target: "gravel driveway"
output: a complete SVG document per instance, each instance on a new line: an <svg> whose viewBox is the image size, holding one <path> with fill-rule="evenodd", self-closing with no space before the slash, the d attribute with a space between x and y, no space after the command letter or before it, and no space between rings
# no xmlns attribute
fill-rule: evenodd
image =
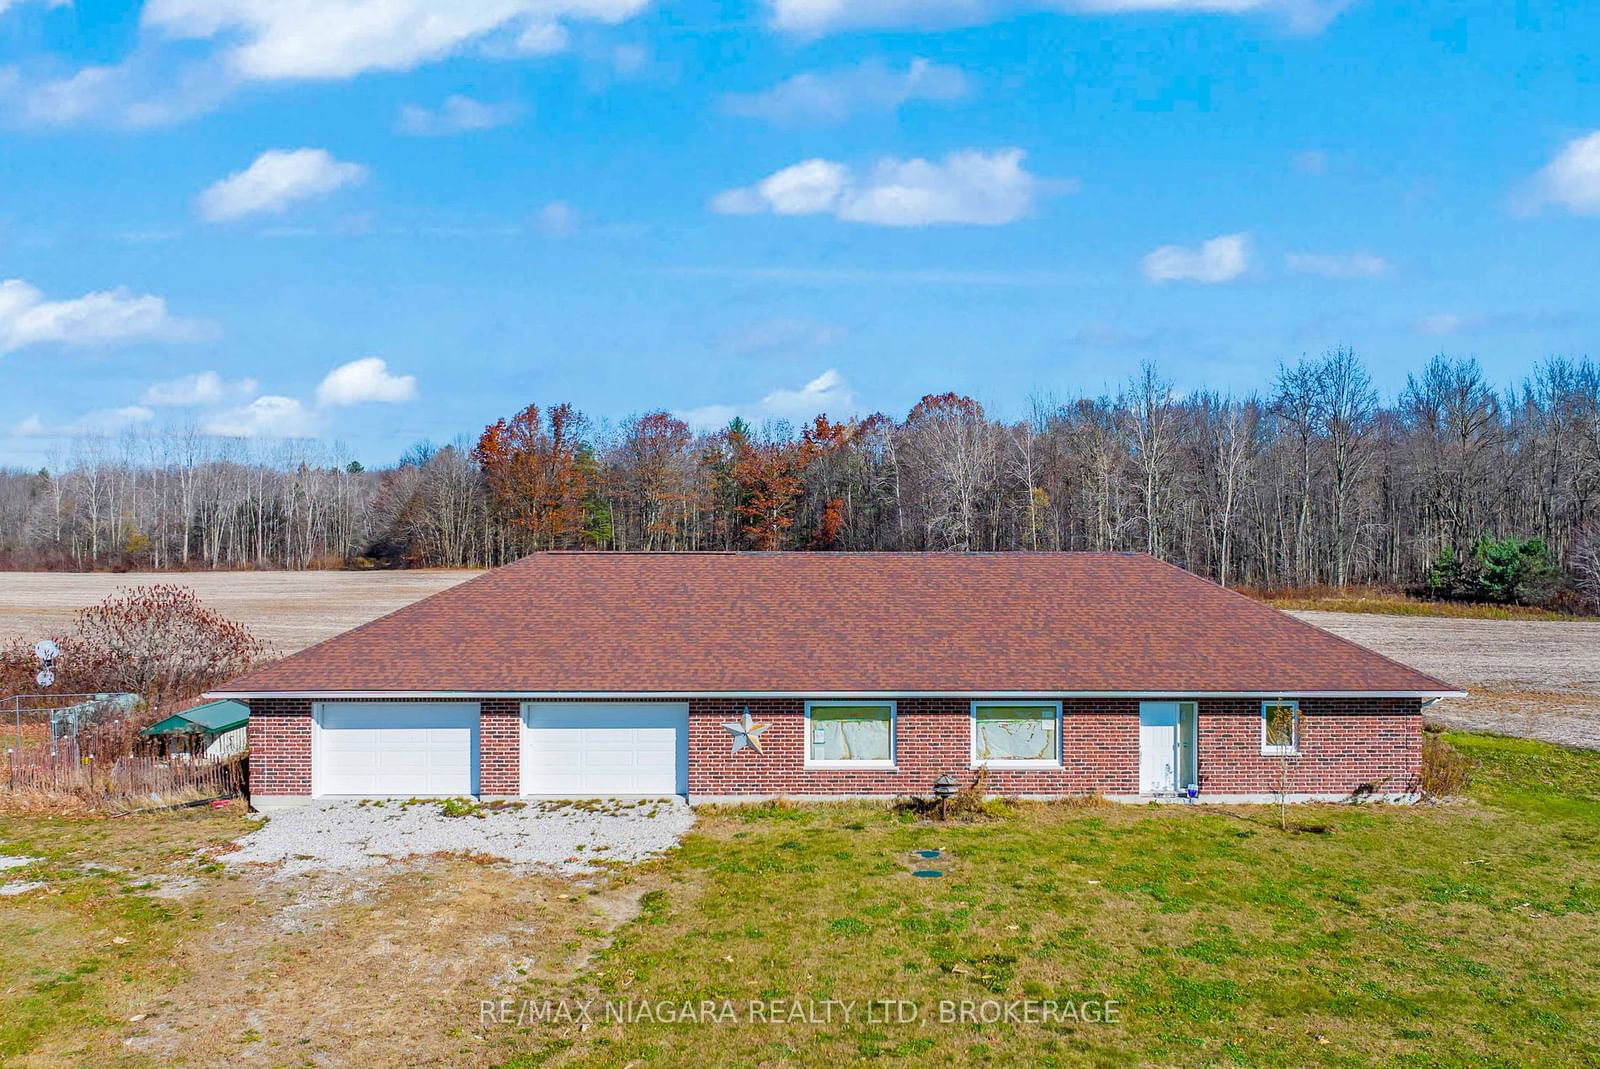
<svg viewBox="0 0 1600 1069"><path fill-rule="evenodd" d="M227 863L280 863L279 878L314 870L356 870L403 858L442 853L491 856L522 866L579 874L608 862L635 862L671 849L694 822L693 813L682 800L499 803L463 805L467 815L447 816L441 800L389 800L364 802L344 801L313 804L279 811L267 818L264 826L239 840L240 849L222 856Z"/></svg>

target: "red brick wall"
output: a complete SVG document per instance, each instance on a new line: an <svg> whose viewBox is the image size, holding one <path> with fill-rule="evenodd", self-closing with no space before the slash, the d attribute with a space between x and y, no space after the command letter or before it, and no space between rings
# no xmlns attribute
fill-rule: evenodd
<svg viewBox="0 0 1600 1069"><path fill-rule="evenodd" d="M248 702L250 713L248 727L250 792L254 795L273 796L277 795L300 796L311 795L311 701L299 699L256 699Z"/></svg>
<svg viewBox="0 0 1600 1069"><path fill-rule="evenodd" d="M805 769L804 701L799 699L701 699L690 701L690 796L928 793L936 777L947 772L964 785L972 779L969 698L922 698L897 701L896 769ZM1415 700L1349 699L1303 699L1301 703L1300 754L1287 759L1292 793L1347 793L1371 782L1380 791L1403 791L1413 785L1420 765L1420 703ZM1138 790L1139 738L1137 699L1071 699L1063 701L1062 768L1035 770L990 769L990 788L997 794L1135 794ZM1261 755L1259 700L1201 700L1197 729L1201 794L1265 793L1277 790L1282 775L1278 758ZM731 752L731 735L721 726L739 716L748 704L752 717L770 725L761 738L765 753Z"/></svg>
<svg viewBox="0 0 1600 1069"><path fill-rule="evenodd" d="M1259 793L1279 791L1286 766L1291 793L1349 793L1368 783L1378 792L1414 791L1420 772L1421 750L1420 702L1415 699L1307 699L1300 699L1298 754L1284 758L1261 754L1261 702L1247 699L1218 699L1201 702L1197 731L1201 793Z"/></svg>
<svg viewBox="0 0 1600 1069"><path fill-rule="evenodd" d="M704 699L689 701L689 790L690 796L927 794L937 776L948 772L963 784L970 781L970 700L963 698L910 698L897 700L896 769L805 769L804 701L800 699ZM1382 793L1413 789L1420 769L1421 705L1416 699L1302 699L1298 755L1287 758L1292 793L1345 794L1369 784ZM1071 699L1063 702L1062 768L991 771L990 788L998 794L1136 794L1139 756L1137 699ZM1249 699L1201 700L1197 730L1201 794L1270 793L1280 788L1280 759L1260 753L1260 702ZM251 700L251 790L259 795L310 795L310 701L298 699ZM485 698L480 719L480 792L515 795L520 791L520 701ZM747 706L755 719L770 724L761 739L765 753L731 752L731 736L721 725L738 717Z"/></svg>
<svg viewBox="0 0 1600 1069"><path fill-rule="evenodd" d="M312 793L311 762L311 699L252 699L246 703L249 707L250 793L265 796L306 796ZM520 793L520 700L486 699L480 702L479 792L488 795L515 795ZM434 701L437 699L351 699L371 701Z"/></svg>
<svg viewBox="0 0 1600 1069"><path fill-rule="evenodd" d="M480 702L480 793L484 795L517 795L521 793L520 768L521 722L521 702L513 699L490 699Z"/></svg>
<svg viewBox="0 0 1600 1069"><path fill-rule="evenodd" d="M689 795L724 796L747 794L927 794L937 776L948 772L964 785L971 777L970 699L962 698L907 698L896 700L896 769L805 769L804 699L699 699L690 701ZM1098 791L1127 793L1136 791L1138 752L1137 702L1117 699L1079 700L1064 705L1063 768L1035 770L991 770L990 789L1001 794L1083 794ZM754 719L770 724L760 739L765 753L757 755L747 748L733 755L730 734L722 726L742 714L747 704Z"/></svg>

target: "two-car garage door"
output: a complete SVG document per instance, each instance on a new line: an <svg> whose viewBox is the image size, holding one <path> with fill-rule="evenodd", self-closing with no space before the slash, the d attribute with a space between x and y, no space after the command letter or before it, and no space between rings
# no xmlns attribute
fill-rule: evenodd
<svg viewBox="0 0 1600 1069"><path fill-rule="evenodd" d="M480 742L478 702L384 702L319 702L313 721L312 774L316 797L403 797L476 795L479 791ZM521 793L568 798L683 794L687 788L687 703L525 702L520 741Z"/></svg>

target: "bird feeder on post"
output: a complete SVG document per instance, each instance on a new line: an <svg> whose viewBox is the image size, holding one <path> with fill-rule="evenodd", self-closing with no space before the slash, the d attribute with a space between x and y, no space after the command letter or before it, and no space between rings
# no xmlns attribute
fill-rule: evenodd
<svg viewBox="0 0 1600 1069"><path fill-rule="evenodd" d="M949 774L942 774L934 783L933 790L939 806L939 819L943 822L947 817L947 808L949 800L954 797L958 789L954 780Z"/></svg>

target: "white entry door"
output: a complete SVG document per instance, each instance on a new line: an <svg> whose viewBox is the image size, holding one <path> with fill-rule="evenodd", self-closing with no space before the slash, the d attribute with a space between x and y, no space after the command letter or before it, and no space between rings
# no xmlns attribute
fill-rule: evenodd
<svg viewBox="0 0 1600 1069"><path fill-rule="evenodd" d="M479 707L477 703L391 702L320 703L313 721L313 793L318 796L410 797L476 795L477 790Z"/></svg>
<svg viewBox="0 0 1600 1069"><path fill-rule="evenodd" d="M522 794L568 798L631 796L666 796L687 793L688 703L587 703L532 702L525 704L521 762Z"/></svg>
<svg viewBox="0 0 1600 1069"><path fill-rule="evenodd" d="M1139 788L1141 794L1169 794L1178 791L1179 702L1140 702L1140 771Z"/></svg>

